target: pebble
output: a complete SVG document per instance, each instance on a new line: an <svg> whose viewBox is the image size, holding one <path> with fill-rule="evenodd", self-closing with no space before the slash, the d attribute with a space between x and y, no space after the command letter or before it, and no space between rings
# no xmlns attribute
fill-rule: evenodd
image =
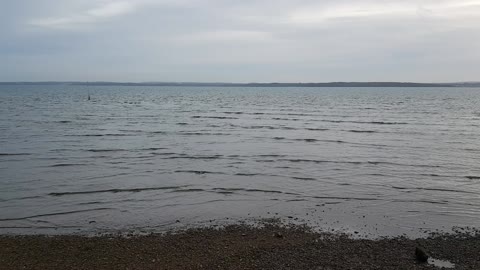
<svg viewBox="0 0 480 270"><path fill-rule="evenodd" d="M429 257L424 249L420 247L416 247L415 252L416 259L421 262L427 262L427 261Z"/></svg>

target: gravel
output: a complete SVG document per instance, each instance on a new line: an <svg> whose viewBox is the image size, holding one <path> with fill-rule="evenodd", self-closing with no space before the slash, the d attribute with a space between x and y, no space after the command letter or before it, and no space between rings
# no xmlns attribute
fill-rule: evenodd
<svg viewBox="0 0 480 270"><path fill-rule="evenodd" d="M52 236L0 236L0 269L319 269L438 269L433 264L417 262L415 254L416 247L420 247L435 259L447 260L455 265L455 269L480 269L480 235L471 233L439 234L420 239L395 238L369 239L355 239L347 235L313 232L309 229L301 226L266 225L262 227L255 227L244 225L234 225L218 229L214 228L190 229L185 231L162 234L138 235L126 237L125 235L81 236L76 235Z"/></svg>

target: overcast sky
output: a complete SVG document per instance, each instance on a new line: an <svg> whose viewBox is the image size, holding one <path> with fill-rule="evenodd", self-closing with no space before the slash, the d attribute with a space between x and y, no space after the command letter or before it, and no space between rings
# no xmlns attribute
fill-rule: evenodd
<svg viewBox="0 0 480 270"><path fill-rule="evenodd" d="M271 82L387 81L446 82L480 80L480 0L368 0L186 0L0 0L0 81L134 81Z"/></svg>

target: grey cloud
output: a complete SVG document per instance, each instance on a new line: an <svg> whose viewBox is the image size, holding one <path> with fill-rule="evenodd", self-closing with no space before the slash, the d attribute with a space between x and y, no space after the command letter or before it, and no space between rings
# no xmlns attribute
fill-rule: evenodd
<svg viewBox="0 0 480 270"><path fill-rule="evenodd" d="M101 0L39 1L27 0L8 3L1 11L0 46L0 61L4 63L0 69L0 80L103 80L126 81L330 81L344 80L445 81L475 80L477 75L472 66L480 61L480 16L480 0L425 0L421 1L341 0L336 1L282 0L239 1L225 0L198 1L148 0L126 1Z"/></svg>

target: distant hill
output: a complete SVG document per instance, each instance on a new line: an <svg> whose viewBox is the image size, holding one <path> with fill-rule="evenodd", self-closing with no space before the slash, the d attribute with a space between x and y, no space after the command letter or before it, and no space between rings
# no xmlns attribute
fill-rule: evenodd
<svg viewBox="0 0 480 270"><path fill-rule="evenodd" d="M49 81L47 82L0 82L0 85L66 85L89 86L180 86L203 87L480 87L480 82L469 82L447 83L424 83L402 82L339 82L317 83L221 83L223 82L218 83L212 82L213 83L195 82L142 82L138 83L128 82L61 82Z"/></svg>
<svg viewBox="0 0 480 270"><path fill-rule="evenodd" d="M460 82L458 83L454 83L453 82L454 86L459 87L480 87L480 82Z"/></svg>

